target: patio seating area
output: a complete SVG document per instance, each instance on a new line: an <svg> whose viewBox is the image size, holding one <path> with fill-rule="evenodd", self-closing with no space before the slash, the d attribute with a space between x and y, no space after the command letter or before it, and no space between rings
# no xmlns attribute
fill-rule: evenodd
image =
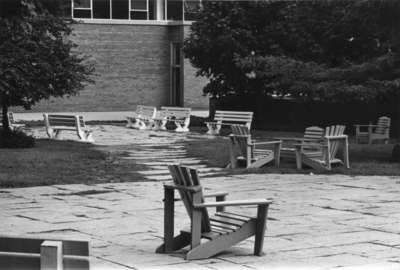
<svg viewBox="0 0 400 270"><path fill-rule="evenodd" d="M204 139L207 135L194 132L178 133L167 131L141 130L129 129L120 125L89 125L96 138L94 144L101 146L135 146L125 158L146 168L139 172L143 177L143 182L128 183L84 184L42 186L27 188L0 189L1 218L2 224L0 234L27 235L31 237L54 238L61 235L73 239L90 239L90 269L283 269L399 269L400 233L399 229L400 207L397 194L398 178L389 176L362 176L295 174L259 174L248 172L230 175L220 175L224 168L208 166L204 160L187 152L184 145L192 140ZM164 223L163 185L171 183L172 177L166 165L178 163L197 169L205 192L222 191L229 193L229 200L263 198L272 200L268 213L267 229L264 238L264 257L253 256L254 236L227 248L217 256L206 259L189 261L185 260L186 249L167 254L156 254L155 249L163 243ZM178 201L175 205L175 219L176 229L190 225L184 205ZM256 216L256 208L240 206L234 210L240 214ZM31 129L34 137L47 138L44 126ZM62 133L61 139L77 140L75 133Z"/></svg>

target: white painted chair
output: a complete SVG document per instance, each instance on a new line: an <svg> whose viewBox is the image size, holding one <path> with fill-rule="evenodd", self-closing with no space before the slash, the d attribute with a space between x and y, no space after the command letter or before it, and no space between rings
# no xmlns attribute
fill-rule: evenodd
<svg viewBox="0 0 400 270"><path fill-rule="evenodd" d="M370 144L371 144L375 141L382 141L387 144L389 140L390 136L390 128L391 120L389 117L383 116L381 118L380 116L376 125L368 124L370 125L355 125L356 131L356 143L360 143L362 141L367 141L369 145Z"/></svg>

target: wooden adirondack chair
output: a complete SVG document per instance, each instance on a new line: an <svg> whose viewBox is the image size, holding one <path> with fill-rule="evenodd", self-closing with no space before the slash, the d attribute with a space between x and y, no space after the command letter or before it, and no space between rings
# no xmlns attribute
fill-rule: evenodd
<svg viewBox="0 0 400 270"><path fill-rule="evenodd" d="M314 147L315 151L303 151L305 145L301 144L296 144L296 163L298 169L302 169L302 165L303 163L317 170L331 170L331 165L339 163L340 164L344 164L346 168L350 168L349 164L348 147L348 139L347 135L344 135L345 126L339 125L334 126L330 126L326 128L324 139L322 142L318 143L311 144L311 143L306 144L307 147ZM343 148L343 160L336 158L337 153L340 146L344 147Z"/></svg>
<svg viewBox="0 0 400 270"><path fill-rule="evenodd" d="M199 181L197 170L177 165L168 165L173 179L173 184L164 185L164 192L165 196L164 203L164 243L156 249L156 253L169 253L190 245L190 249L186 255L186 260L207 258L216 254L243 240L255 235L254 254L261 256L266 225L268 206L272 201L268 199L260 199L229 201L225 201L225 197L228 193L221 193L211 194L207 196L203 195L202 187ZM174 237L174 190L178 190L191 221L191 226L189 230L182 230L180 234ZM249 206L252 205L257 206L257 217L249 217L224 211L225 206ZM211 216L206 209L210 207L216 207L216 213ZM217 202L205 202L204 197L216 197ZM209 241L201 241L201 239L206 239Z"/></svg>
<svg viewBox="0 0 400 270"><path fill-rule="evenodd" d="M282 141L282 146L280 151L281 153L281 158L286 159L293 160L294 162L296 156L295 154L295 150L294 144L302 144L302 152L314 152L316 147L312 147L314 143L319 143L323 138L324 133L324 129L320 127L316 126L306 127L303 138L287 137L281 137L275 138Z"/></svg>
<svg viewBox="0 0 400 270"><path fill-rule="evenodd" d="M281 142L280 140L272 141L261 142L257 142L251 139L251 135L249 130L247 126L241 125L231 125L232 133L230 136L229 146L230 152L230 164L227 166L231 168L236 168L239 160L245 160L246 164L246 168L257 168L261 167L274 160L275 160L275 166L279 168L280 162L280 156ZM235 154L239 151L239 155Z"/></svg>
<svg viewBox="0 0 400 270"><path fill-rule="evenodd" d="M360 143L360 141L367 141L369 145L370 143L371 145L373 141L379 141L383 139L384 143L388 143L390 135L390 126L391 120L389 117L383 116L381 118L380 116L376 125L368 124L370 125L355 125L356 131L356 143Z"/></svg>

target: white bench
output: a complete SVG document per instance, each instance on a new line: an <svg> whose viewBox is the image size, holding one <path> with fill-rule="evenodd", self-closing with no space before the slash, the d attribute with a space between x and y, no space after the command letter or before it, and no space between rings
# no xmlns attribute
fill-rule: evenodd
<svg viewBox="0 0 400 270"><path fill-rule="evenodd" d="M44 119L47 135L51 138L57 138L62 130L67 131L76 131L77 135L81 141L89 142L93 142L92 132L86 128L85 124L83 120L83 116L77 115L68 115L48 114L44 114Z"/></svg>
<svg viewBox="0 0 400 270"><path fill-rule="evenodd" d="M214 118L214 121L205 122L208 128L207 134L214 135L220 134L219 133L222 126L223 125L227 125L229 126L233 124L242 124L246 126L250 131L251 127L251 124L253 116L253 112L241 111L230 111L216 110Z"/></svg>
<svg viewBox="0 0 400 270"><path fill-rule="evenodd" d="M188 125L189 127L190 122L191 108L177 107L172 107L162 106L161 110L157 111L156 116L154 119L154 124L153 129L158 130L167 130L166 125L169 120L174 123L176 127L175 130L177 132L188 132L189 130Z"/></svg>
<svg viewBox="0 0 400 270"><path fill-rule="evenodd" d="M128 117L127 118L127 123L126 127L131 128L140 129L138 130L143 130L151 128L154 122L154 119L156 115L156 107L148 106L138 105L134 114L134 116Z"/></svg>
<svg viewBox="0 0 400 270"><path fill-rule="evenodd" d="M14 116L12 112L9 112L8 114L8 118L9 126L11 130L18 130L23 128L24 126L25 128L25 124L16 123ZM4 125L2 124L3 118L3 116L0 112L0 126Z"/></svg>
<svg viewBox="0 0 400 270"><path fill-rule="evenodd" d="M0 236L0 269L15 270L19 269L30 270L73 270L90 270L89 254L90 250L89 241L85 240L65 240L44 238L28 236L29 237L17 236Z"/></svg>

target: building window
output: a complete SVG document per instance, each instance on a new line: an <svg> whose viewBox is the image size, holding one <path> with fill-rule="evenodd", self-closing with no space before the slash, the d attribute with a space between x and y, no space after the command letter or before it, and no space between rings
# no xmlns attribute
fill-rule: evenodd
<svg viewBox="0 0 400 270"><path fill-rule="evenodd" d="M160 20L158 21L171 20L180 21L185 20L190 21L195 19L197 14L201 8L201 0L71 0L72 6L72 17L75 19L108 19L143 20Z"/></svg>
<svg viewBox="0 0 400 270"><path fill-rule="evenodd" d="M148 20L149 18L149 1L147 0L130 0L131 2L130 15L131 17L130 18L134 20Z"/></svg>
<svg viewBox="0 0 400 270"><path fill-rule="evenodd" d="M174 42L171 45L171 78L170 105L175 106L183 106L183 83L182 54L182 43Z"/></svg>

